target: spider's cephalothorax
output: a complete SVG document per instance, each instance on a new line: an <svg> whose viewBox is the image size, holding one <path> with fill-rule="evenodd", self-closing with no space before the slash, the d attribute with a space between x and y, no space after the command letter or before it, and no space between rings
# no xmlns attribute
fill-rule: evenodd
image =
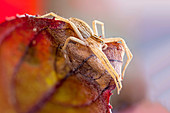
<svg viewBox="0 0 170 113"><path fill-rule="evenodd" d="M54 13L49 13L40 17L41 18L48 16L53 16L57 19L65 22L70 24L73 29L77 35L79 37L73 37L71 36L67 38L63 47L63 51L65 51L66 47L70 40L74 41L83 45L88 46L91 50L97 57L101 62L105 68L112 77L113 78L116 85L118 94L119 94L122 87L122 83L121 82L123 79L125 71L133 56L126 44L124 40L123 39L118 37L112 38L105 38L104 31L104 23L96 20L94 20L92 24L93 28L93 31L87 23L81 20L76 18L72 18L66 19L57 15ZM118 74L110 63L108 59L105 54L104 54L102 50L107 48L107 43L111 43L112 42L121 42L125 50L127 56L127 60L122 72L122 74L120 77ZM96 24L100 24L102 27L102 38L99 36L98 35L97 27Z"/></svg>
<svg viewBox="0 0 170 113"><path fill-rule="evenodd" d="M87 45L86 43L87 46L92 45L96 46L96 48L98 48L102 50L102 49L106 49L107 47L107 46L104 42L99 36L94 35L90 36L90 37L86 39L86 41Z"/></svg>

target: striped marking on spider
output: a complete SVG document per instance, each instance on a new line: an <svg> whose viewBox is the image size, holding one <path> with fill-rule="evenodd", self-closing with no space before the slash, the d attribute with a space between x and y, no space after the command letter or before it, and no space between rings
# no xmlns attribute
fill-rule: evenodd
<svg viewBox="0 0 170 113"><path fill-rule="evenodd" d="M104 23L97 20L92 21L93 31L87 23L79 19L75 18L71 18L67 19L57 15L55 13L51 12L52 13L49 13L39 17L37 18L42 18L46 17L51 16L55 17L55 19L63 21L70 24L73 29L77 35L78 37L79 38L71 36L67 38L64 45L62 49L65 53L66 51L66 47L70 40L81 44L85 46L88 46L101 62L104 66L108 72L112 77L113 78L117 88L117 92L119 95L121 88L122 90L122 85L121 81L123 80L125 71L133 56L131 52L127 46L125 41L121 38L120 37L110 38L105 38L104 31ZM125 50L127 56L127 60L122 72L122 74L120 77L113 67L107 57L103 52L102 50L106 49L107 48L107 44L105 43L110 43L113 42L121 42ZM102 28L102 34L103 38L102 38L99 36L98 35L97 24L100 24Z"/></svg>

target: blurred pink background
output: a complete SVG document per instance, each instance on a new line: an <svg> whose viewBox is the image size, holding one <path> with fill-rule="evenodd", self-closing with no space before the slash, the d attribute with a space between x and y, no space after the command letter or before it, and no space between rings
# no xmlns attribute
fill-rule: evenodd
<svg viewBox="0 0 170 113"><path fill-rule="evenodd" d="M91 26L92 21L96 19L101 21L105 23L105 33L106 37L114 37L119 36L125 39L129 48L132 52L134 56L133 60L129 65L125 74L125 78L123 82L123 89L120 95L117 95L115 91L113 97L112 95L111 103L113 106L113 113L166 113L170 112L170 59L169 61L170 55L170 0L104 0L51 0L47 1L45 0L27 1L23 4L28 4L23 8L22 4L19 5L11 4L13 2L19 2L19 0L3 0L1 1L7 5L2 7L2 3L0 6L1 11L0 14L1 15L0 20L1 21L7 16L15 16L16 13L22 14L24 13L39 14L43 14L53 12L57 14L66 18L75 17L83 20ZM100 31L101 30L99 25L98 27ZM11 9L13 11L11 14Z"/></svg>

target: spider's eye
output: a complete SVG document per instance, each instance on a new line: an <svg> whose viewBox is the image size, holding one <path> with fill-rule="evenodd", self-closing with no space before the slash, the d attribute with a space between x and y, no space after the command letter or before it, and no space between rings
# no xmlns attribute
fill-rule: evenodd
<svg viewBox="0 0 170 113"><path fill-rule="evenodd" d="M99 42L102 44L104 44L104 42L102 41Z"/></svg>

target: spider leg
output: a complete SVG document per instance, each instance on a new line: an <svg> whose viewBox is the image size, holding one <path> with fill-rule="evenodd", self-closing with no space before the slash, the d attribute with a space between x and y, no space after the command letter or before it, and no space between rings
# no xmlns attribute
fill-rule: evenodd
<svg viewBox="0 0 170 113"><path fill-rule="evenodd" d="M58 14L56 14L52 12L48 13L37 18L42 18L50 16L52 16L59 20L63 21L70 24L71 25L73 29L81 40L84 40L83 36L81 34L73 22L72 22L67 19L57 15Z"/></svg>
<svg viewBox="0 0 170 113"><path fill-rule="evenodd" d="M96 46L90 45L89 46L92 51L97 57L105 67L108 72L112 77L113 78L117 88L117 93L119 94L122 87L121 80L118 74L110 63L107 57L103 52L103 51L98 48L94 47Z"/></svg>
<svg viewBox="0 0 170 113"><path fill-rule="evenodd" d="M104 43L118 42L120 41L122 44L125 50L127 56L127 60L122 72L122 80L124 77L125 71L127 67L131 60L132 60L133 56L131 52L126 44L127 43L123 40L125 39L119 38L106 38L102 40L104 41Z"/></svg>
<svg viewBox="0 0 170 113"><path fill-rule="evenodd" d="M102 33L103 39L105 37L104 32L104 23L100 21L96 20L95 19L92 23L92 27L93 27L94 34L98 36L98 32L96 24L100 24L102 27Z"/></svg>
<svg viewBox="0 0 170 113"><path fill-rule="evenodd" d="M63 47L62 50L65 52L67 46L70 41L71 40L75 42L79 43L83 45L85 45L87 44L83 41L75 37L69 36L71 37L67 38Z"/></svg>
<svg viewBox="0 0 170 113"><path fill-rule="evenodd" d="M59 16L56 14L52 12L48 13L37 18L42 18L50 16L56 17L55 18L63 21L68 23L69 20L60 16Z"/></svg>

